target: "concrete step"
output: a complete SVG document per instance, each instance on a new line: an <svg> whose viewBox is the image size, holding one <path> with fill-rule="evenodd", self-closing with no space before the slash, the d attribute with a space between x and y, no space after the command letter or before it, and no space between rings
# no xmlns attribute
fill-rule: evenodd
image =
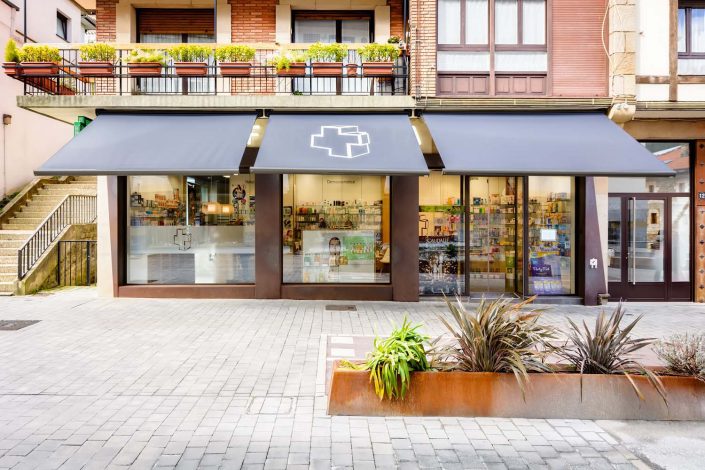
<svg viewBox="0 0 705 470"><path fill-rule="evenodd" d="M97 177L95 176L81 175L83 176L75 176L73 180L71 181L77 181L75 182L84 181L82 182L90 181L95 182L97 181Z"/></svg>
<svg viewBox="0 0 705 470"><path fill-rule="evenodd" d="M0 282L12 282L16 280L17 278L17 273L15 272L16 273L8 274L0 273Z"/></svg>
<svg viewBox="0 0 705 470"><path fill-rule="evenodd" d="M67 184L71 187L75 187L92 188L96 188L97 184L94 180L93 182L87 181L72 181ZM66 187L66 184L62 185Z"/></svg>
<svg viewBox="0 0 705 470"><path fill-rule="evenodd" d="M0 230L0 240L24 240L28 239L32 235L33 231L9 230Z"/></svg>
<svg viewBox="0 0 705 470"><path fill-rule="evenodd" d="M17 261L17 255L16 253L13 255L6 256L4 255L0 255L0 265L10 265L14 264L16 267Z"/></svg>
<svg viewBox="0 0 705 470"><path fill-rule="evenodd" d="M46 193L41 194L36 194L32 196L30 201L29 201L28 205L32 204L35 200L37 202L48 203L53 202L57 204L64 199L65 195L50 193L52 194Z"/></svg>
<svg viewBox="0 0 705 470"><path fill-rule="evenodd" d="M47 214L53 211L57 207L58 203L50 202L34 201L30 201L30 203L22 208L23 212L28 210L46 212Z"/></svg>
<svg viewBox="0 0 705 470"><path fill-rule="evenodd" d="M16 220L37 219L44 219L51 213L51 209L46 211L22 211L15 213L11 220Z"/></svg>
<svg viewBox="0 0 705 470"><path fill-rule="evenodd" d="M5 274L10 274L17 275L18 268L17 265L17 260L15 256L14 264L0 264L0 273Z"/></svg>
<svg viewBox="0 0 705 470"><path fill-rule="evenodd" d="M29 225L33 224L33 225L37 226L45 219L43 218L24 217L20 218L14 217L8 221L9 225Z"/></svg>
<svg viewBox="0 0 705 470"><path fill-rule="evenodd" d="M13 224L2 224L0 227L1 230L15 230L32 231L32 232L37 229L38 224L22 224L17 223Z"/></svg>
<svg viewBox="0 0 705 470"><path fill-rule="evenodd" d="M14 286L14 282L10 281L12 282L0 282L0 293L13 293L15 288Z"/></svg>
<svg viewBox="0 0 705 470"><path fill-rule="evenodd" d="M47 186L38 190L37 195L70 195L68 194L77 195L95 195L96 193L95 188L74 188L69 185L53 185L51 186Z"/></svg>
<svg viewBox="0 0 705 470"><path fill-rule="evenodd" d="M20 243L19 246L15 248L9 247L0 247L0 256L16 256L17 254L18 248L22 246Z"/></svg>
<svg viewBox="0 0 705 470"><path fill-rule="evenodd" d="M13 239L7 240L0 238L0 249L14 249L15 251L21 247L25 242L25 240L23 239Z"/></svg>

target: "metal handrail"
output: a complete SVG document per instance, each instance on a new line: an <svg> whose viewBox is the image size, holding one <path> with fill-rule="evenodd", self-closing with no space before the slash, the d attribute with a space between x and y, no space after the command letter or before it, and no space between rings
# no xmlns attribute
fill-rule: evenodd
<svg viewBox="0 0 705 470"><path fill-rule="evenodd" d="M67 226L74 224L91 223L97 218L97 197L90 195L67 195L55 209L45 219L23 246L18 249L18 279L23 279L24 277Z"/></svg>

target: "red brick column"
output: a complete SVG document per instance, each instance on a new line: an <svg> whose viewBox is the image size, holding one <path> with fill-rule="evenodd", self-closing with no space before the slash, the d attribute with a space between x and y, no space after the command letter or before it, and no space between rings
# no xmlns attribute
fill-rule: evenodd
<svg viewBox="0 0 705 470"><path fill-rule="evenodd" d="M96 0L96 21L97 25L96 38L98 42L116 42L116 6L117 0Z"/></svg>
<svg viewBox="0 0 705 470"><path fill-rule="evenodd" d="M410 0L409 9L411 39L410 43L411 49L411 94L416 97L435 96L436 92L436 37L437 7L436 0Z"/></svg>

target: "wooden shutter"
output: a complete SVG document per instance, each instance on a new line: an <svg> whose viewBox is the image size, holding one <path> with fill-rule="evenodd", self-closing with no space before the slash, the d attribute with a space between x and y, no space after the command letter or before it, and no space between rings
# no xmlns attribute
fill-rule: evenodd
<svg viewBox="0 0 705 470"><path fill-rule="evenodd" d="M143 33L160 34L214 34L214 11L211 9L137 9L138 36Z"/></svg>

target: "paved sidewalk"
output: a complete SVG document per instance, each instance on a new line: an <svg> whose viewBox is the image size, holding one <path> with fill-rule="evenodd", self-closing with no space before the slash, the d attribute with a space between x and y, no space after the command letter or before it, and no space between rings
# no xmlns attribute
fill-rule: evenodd
<svg viewBox="0 0 705 470"><path fill-rule="evenodd" d="M598 424L592 421L558 420L422 418L352 418L327 416L324 380L326 352L325 339L332 336L385 334L407 312L412 320L425 322L430 335L443 332L436 315L444 310L442 303L356 303L358 311L325 311L326 302L267 301L98 299L91 289L76 289L45 295L0 298L0 320L42 320L38 323L16 331L0 331L0 468L344 468L650 468ZM636 332L641 335L660 336L678 331L705 330L705 307L692 304L634 304L629 311L646 315ZM563 325L565 311L574 319L591 318L596 308L553 306L545 321Z"/></svg>

